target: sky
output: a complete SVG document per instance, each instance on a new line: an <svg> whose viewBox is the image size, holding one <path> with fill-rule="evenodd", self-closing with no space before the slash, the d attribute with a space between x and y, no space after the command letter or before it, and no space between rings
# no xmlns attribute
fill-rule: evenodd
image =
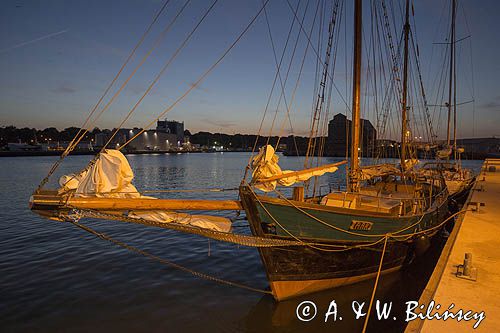
<svg viewBox="0 0 500 333"><path fill-rule="evenodd" d="M120 68L164 2L159 0L83 1L61 0L32 1L24 0L7 0L0 3L0 126L33 127L37 128L81 126L92 108ZM192 132L203 131L254 134L258 132L276 71L276 62L263 11L250 28L210 74L162 118L184 121L185 127ZM457 39L468 37L457 43L457 103L465 103L458 107L458 121L457 132L459 137L481 137L500 136L500 91L497 86L500 75L499 2L492 0L458 0L457 21ZM187 91L233 42L262 6L262 0L219 0L129 119L121 127L145 127ZM130 75L182 7L186 6L170 29L110 106L92 126L103 128L117 128L148 86L213 2L204 0L171 0L101 106L100 110ZM277 134L307 135L314 96L316 57L310 48L300 72L301 56L308 44L296 23L283 62L281 75L284 80L295 37L299 36L297 51L290 68L290 79L284 83L287 101L291 102L297 75L302 75L290 109L292 129L287 119L283 102L278 104L280 85L276 86L261 132ZM444 42L449 28L449 0L421 0L414 2L412 30L417 39L424 86L429 104L442 104L444 84L440 81L446 45L437 43ZM347 112L345 101L350 104L350 81L352 50L352 1L344 1L345 7L339 17L339 32L334 79L337 90L332 94L330 115ZM287 0L270 0L265 8L278 60L294 17ZM292 7L298 6L298 17L305 13L303 30L313 27L314 14L320 0L288 0ZM441 139L445 136L445 109L433 107L431 111L433 126ZM386 0L396 19L394 29L401 30L400 19L402 0ZM361 115L376 123L374 110L366 105ZM370 16L370 1L364 1L364 19ZM364 24L364 42L370 38L370 24ZM311 45L317 45L318 33L312 33ZM273 126L273 112L278 108L278 117ZM366 72L369 60L363 59L363 67Z"/></svg>

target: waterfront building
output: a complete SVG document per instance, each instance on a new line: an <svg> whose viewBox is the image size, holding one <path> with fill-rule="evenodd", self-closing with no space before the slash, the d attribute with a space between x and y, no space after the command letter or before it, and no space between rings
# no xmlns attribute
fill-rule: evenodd
<svg viewBox="0 0 500 333"><path fill-rule="evenodd" d="M165 119L164 121L158 120L157 122L156 131L159 133L173 134L177 136L175 141L178 142L179 147L181 145L185 142L184 133L184 122L180 122L173 120L169 120Z"/></svg>
<svg viewBox="0 0 500 333"><path fill-rule="evenodd" d="M155 130L147 130L142 133L133 140L127 147L127 151L160 151L176 149L182 145L182 141L178 139L178 135L167 132ZM128 129L124 128L119 130L109 144L108 147L113 148L118 148L127 142L133 137L143 130L139 128ZM109 140L113 132L111 131L104 131L101 133L95 135L95 147L103 147Z"/></svg>
<svg viewBox="0 0 500 333"><path fill-rule="evenodd" d="M10 151L18 152L23 151L41 151L42 149L43 148L39 145L34 145L26 143L8 143L7 146L7 150Z"/></svg>
<svg viewBox="0 0 500 333"><path fill-rule="evenodd" d="M326 149L327 156L346 156L346 152L350 152L350 145L352 121L344 115L338 112L329 123L328 128L328 135ZM374 156L377 137L377 132L376 130L369 120L361 119L361 154L365 157L370 157Z"/></svg>

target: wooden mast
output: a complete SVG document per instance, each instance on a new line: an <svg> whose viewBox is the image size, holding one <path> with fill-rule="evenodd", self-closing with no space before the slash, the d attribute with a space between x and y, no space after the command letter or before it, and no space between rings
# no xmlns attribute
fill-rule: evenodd
<svg viewBox="0 0 500 333"><path fill-rule="evenodd" d="M355 0L354 17L354 34L353 79L353 89L352 112L351 146L350 181L350 185L351 191L355 191L357 188L357 184L358 180L357 177L359 166L359 149L360 145L359 141L360 131L360 89L361 67L362 37L362 0Z"/></svg>
<svg viewBox="0 0 500 333"><path fill-rule="evenodd" d="M402 171L406 171L406 163L407 141L406 139L408 135L407 132L407 103L408 69L408 44L410 27L409 20L409 0L406 0L406 8L404 30L404 52L403 75L403 85L402 108L402 115L401 138L401 165Z"/></svg>
<svg viewBox="0 0 500 333"><path fill-rule="evenodd" d="M452 1L453 10L452 25L453 35L452 44L451 46L453 50L453 107L453 143L454 159L457 160L457 153L456 130L457 121L456 106L456 45L455 41L456 9L456 0Z"/></svg>
<svg viewBox="0 0 500 333"><path fill-rule="evenodd" d="M448 109L448 113L447 136L447 145L450 149L450 130L451 124L452 102L453 75L454 64L455 30L455 19L456 13L455 15L456 0L452 0L451 11L452 20L451 21L451 28L450 47L450 51L449 84ZM456 118L455 120L455 126L456 124ZM456 108L453 109L456 111ZM455 129L454 132L455 134Z"/></svg>

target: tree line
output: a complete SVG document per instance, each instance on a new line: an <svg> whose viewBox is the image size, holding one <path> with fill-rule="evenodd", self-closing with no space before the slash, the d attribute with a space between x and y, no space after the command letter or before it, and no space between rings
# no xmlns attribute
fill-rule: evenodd
<svg viewBox="0 0 500 333"><path fill-rule="evenodd" d="M33 128L23 127L25 128L18 128L14 126L6 126L4 127L0 127L0 146L4 146L8 143L17 143L19 142L31 144L37 144L53 142L63 142L72 140L81 128L76 127L69 127L59 131L56 127L51 127L40 130ZM89 141L95 137L95 135L102 132L99 128L95 128L95 129L87 133L83 139L83 141Z"/></svg>
<svg viewBox="0 0 500 333"><path fill-rule="evenodd" d="M0 127L0 147L7 145L7 143L15 143L19 142L31 144L38 144L54 142L70 142L81 129L77 127L69 127L62 130L61 131L54 127L49 127L42 130L27 127L19 128L12 126ZM190 142L202 146L223 146L230 149L243 149L245 150L252 149L257 139L257 148L266 144L276 145L278 141L278 136L274 136L269 138L267 136L261 137L256 135L246 134L236 134L232 135L220 133L213 133L201 131L192 135L189 130L185 130L184 135L188 137ZM82 141L90 141L95 138L95 134L103 133L110 134L115 130L96 128L86 133ZM289 138L284 137L279 140L279 143L286 144Z"/></svg>

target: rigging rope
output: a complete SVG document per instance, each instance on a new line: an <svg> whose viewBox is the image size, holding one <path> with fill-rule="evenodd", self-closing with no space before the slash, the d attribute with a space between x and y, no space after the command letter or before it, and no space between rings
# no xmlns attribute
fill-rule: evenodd
<svg viewBox="0 0 500 333"><path fill-rule="evenodd" d="M102 152L108 146L124 124L136 110L140 104L149 93L156 84L165 71L176 58L180 52L186 45L196 31L205 19L213 9L216 4L219 0L214 0L209 8L205 12L191 31L185 38L181 44L165 64L160 71L155 77L146 90L129 112L126 116L120 123L111 136L104 145L101 150ZM185 2L185 7L189 1L189 0Z"/></svg>
<svg viewBox="0 0 500 333"><path fill-rule="evenodd" d="M325 93L327 86L331 54L332 50L336 24L336 20L339 1L336 1L333 6L331 16L328 27L328 38L324 63L323 70L315 103L312 119L311 128L309 136L308 145L306 153L306 157L304 163L304 167L308 167L308 159L309 155L313 155L315 150L316 142L315 138L318 133L319 123L325 100Z"/></svg>
<svg viewBox="0 0 500 333"><path fill-rule="evenodd" d="M190 85L190 88L188 89L168 107L142 129L141 131L123 144L119 149L120 150L122 149L141 134L143 133L158 120L171 110L180 102L211 73L211 71L215 69L225 57L234 47L241 39L250 28L259 16L270 0L266 0L265 2L256 14L239 35L236 39L226 50L210 68L202 74L194 84Z"/></svg>
<svg viewBox="0 0 500 333"><path fill-rule="evenodd" d="M384 234L362 234L343 229L328 223L324 221L302 209L296 205L290 200L284 196L280 191L274 190L279 196L289 204L305 215L322 224L337 231L360 237L383 237L386 235ZM422 216L418 221L418 223L420 223L424 216L423 214ZM399 231L394 232L397 233L401 231Z"/></svg>
<svg viewBox="0 0 500 333"><path fill-rule="evenodd" d="M271 247L294 246L300 246L300 243L293 241L275 238L269 238L224 232L173 222L166 223L135 217L131 217L122 215L106 213L98 211L86 209L73 209L69 214L61 214L61 218L66 220L69 217L75 216L81 218L93 218L139 224L151 227L155 227L193 234L217 240L244 246L253 247Z"/></svg>
<svg viewBox="0 0 500 333"><path fill-rule="evenodd" d="M107 94L118 78L128 63L132 58L137 50L143 42L156 22L163 12L170 0L166 0L160 9L153 18L152 22L150 24L137 43L130 53L113 79L108 85L99 99L95 106L94 106L78 132L69 144L65 151L61 154L60 159L55 162L49 171L47 175L40 183L37 190L40 190L48 181L51 176L57 169L64 159L76 146L74 143L78 136L87 125L90 119L101 103L104 98ZM82 139L88 131L86 128L78 141Z"/></svg>
<svg viewBox="0 0 500 333"><path fill-rule="evenodd" d="M302 24L300 24L300 28L303 34L306 36L308 44L312 47L311 48L315 54L315 55L319 60L322 64L323 68L325 66L324 65L321 61L321 57L316 49L313 44L310 37L309 37ZM334 87L341 98L346 107L350 112L350 107L340 91L335 82L332 82ZM290 9L293 13L295 17L297 17L297 13L293 8L291 5L289 0L287 0L287 3Z"/></svg>
<svg viewBox="0 0 500 333"><path fill-rule="evenodd" d="M143 57L140 62L133 70L131 73L112 97L99 113L97 115L93 121L94 124L101 116L104 112L108 110L111 105L120 94L137 72L143 65L155 49L159 46L161 42L180 16L184 10L190 2L190 0L186 0L183 6L182 6L174 17L161 33L153 45ZM81 137L75 144L77 144L83 138ZM144 97L149 91L148 91L142 96ZM105 146L108 144L106 142Z"/></svg>
<svg viewBox="0 0 500 333"><path fill-rule="evenodd" d="M267 145L269 144L272 133L282 99L284 100L285 107L288 113L292 105L287 102L285 91L285 86L288 80L289 75L290 71L295 55L299 39L298 35L295 41L287 70L284 82L281 76L280 71L278 71L278 77L280 82L281 88L281 92L279 97L274 115L269 131L269 133L266 144ZM282 54L280 61L280 65L283 60L291 35L295 22L295 17L292 22ZM277 64L276 54L269 23L267 16L267 12L264 10L271 43L275 60ZM302 18L302 24L305 19L309 5L310 1L308 0L305 7L304 14ZM319 5L316 8L316 13L317 13Z"/></svg>
<svg viewBox="0 0 500 333"><path fill-rule="evenodd" d="M391 238L406 238L423 234L427 233L436 229L442 226L447 222L456 216L464 213L471 210L461 210L451 215L435 226L424 229L423 230L405 234L403 235L397 235L404 231L405 231L414 226L417 226L423 219L426 214L422 214L422 216L414 223L410 225L399 230L395 231L391 233ZM297 206L294 202L285 197L283 194L275 189L274 191L284 200L292 207L293 207L307 216L320 223L324 225L337 231L345 233L356 236L365 237L383 237L388 234L362 234L343 229L336 226L330 224L320 219ZM250 185L249 188L255 198L270 217L282 227L291 237L295 237L289 232L284 228L279 223L265 207L256 194ZM441 196L447 191L446 189L434 196L437 198Z"/></svg>
<svg viewBox="0 0 500 333"><path fill-rule="evenodd" d="M412 29L410 34L411 40L413 47L414 54L416 61L416 65L420 87L422 97L424 104L425 118L426 116L428 134L431 143L432 145L437 137L434 131L432 124L432 120L428 105L427 97L425 92L424 87L421 70L419 50L417 37L416 30L417 29ZM413 25L416 26L415 19L414 20ZM412 32L415 30L416 33ZM413 35L415 34L415 38Z"/></svg>
<svg viewBox="0 0 500 333"><path fill-rule="evenodd" d="M341 246L336 246L341 249L328 249L319 247L312 243L302 240L293 234L286 228L271 214L260 200L252 190L254 194L256 199L260 205L266 213L273 221L275 223L282 229L291 237L305 246L318 250L328 252L341 252L358 248L371 247L381 242L382 238L371 243L367 243L349 246L345 245ZM320 245L324 246L327 244L322 244ZM339 229L342 231L344 229Z"/></svg>
<svg viewBox="0 0 500 333"><path fill-rule="evenodd" d="M331 16L328 25L328 37L327 44L325 48L325 57L323 71L318 87L311 120L311 126L304 164L305 167L312 167L312 156L317 155L316 166L319 166L324 152L325 140L327 134L330 106L333 88L333 81L336 65L337 51L340 28L338 28L337 17L340 9L340 21L342 17L343 3L338 0L332 3ZM314 179L312 194L315 197L318 184L318 179L317 175ZM331 65L331 74L329 70L331 60L332 48L334 44L333 53L333 62ZM305 190L308 191L310 182L305 182ZM325 95L326 97L326 108L325 105ZM336 37L337 43L334 43Z"/></svg>
<svg viewBox="0 0 500 333"><path fill-rule="evenodd" d="M252 159L258 143L258 139L260 138L264 122L271 100L278 78L280 70L286 47L284 47L279 65L277 66L277 70L270 90L261 120L254 144L246 167L242 181L242 183L246 181L246 178L250 169ZM288 39L291 33L291 30L296 19L294 18L288 34L287 40L285 46L288 44ZM297 10L300 4L300 0L299 0L297 4Z"/></svg>

